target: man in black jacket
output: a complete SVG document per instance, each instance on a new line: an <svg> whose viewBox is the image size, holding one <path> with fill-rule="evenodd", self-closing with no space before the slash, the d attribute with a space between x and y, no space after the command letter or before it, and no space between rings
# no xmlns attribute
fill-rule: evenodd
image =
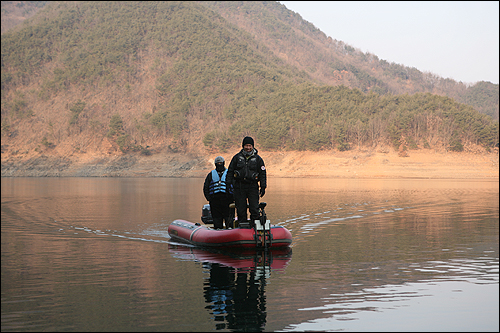
<svg viewBox="0 0 500 333"><path fill-rule="evenodd" d="M229 219L230 211L229 205L234 201L232 187L228 181L227 183L227 171L225 167L225 162L223 156L219 156L214 159L215 168L206 177L203 188L204 195L210 205L210 209L215 229L223 229L223 221L225 221L226 229L233 227L232 223Z"/></svg>
<svg viewBox="0 0 500 333"><path fill-rule="evenodd" d="M239 223L247 221L247 199L250 213L250 226L254 227L254 221L259 219L259 198L264 196L267 185L266 169L263 159L258 155L258 151L254 147L254 139L248 136L243 139L242 146L243 149L233 157L228 167L227 182L233 184L234 192L234 198L237 211L237 215Z"/></svg>

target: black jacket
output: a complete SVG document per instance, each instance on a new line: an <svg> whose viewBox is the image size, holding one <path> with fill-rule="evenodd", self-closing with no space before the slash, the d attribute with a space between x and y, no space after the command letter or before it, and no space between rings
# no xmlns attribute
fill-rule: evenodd
<svg viewBox="0 0 500 333"><path fill-rule="evenodd" d="M238 182L250 184L256 184L260 183L261 188L267 188L267 178L265 165L263 159L258 155L258 151L254 148L252 155L245 157L243 149L233 157L228 167L227 183L235 185Z"/></svg>

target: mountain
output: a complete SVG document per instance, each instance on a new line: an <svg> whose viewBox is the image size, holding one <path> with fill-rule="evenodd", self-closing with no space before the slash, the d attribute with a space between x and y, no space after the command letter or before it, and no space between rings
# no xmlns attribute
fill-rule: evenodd
<svg viewBox="0 0 500 333"><path fill-rule="evenodd" d="M343 42L327 36L313 25L302 19L300 15L275 2L219 1L202 1L200 3L210 8L241 29L250 33L279 57L289 64L309 74L313 78L324 84L333 85L343 84L352 88L358 88L365 92L372 91L382 94L390 93L397 94L427 92L453 98L459 102L473 106L478 111L499 120L498 85L483 81L470 85L438 76L429 72L424 73L415 68L385 61L370 53L365 53ZM48 1L2 1L2 33L12 28L23 20L30 17L46 5Z"/></svg>
<svg viewBox="0 0 500 333"><path fill-rule="evenodd" d="M477 110L498 119L498 84L481 81L469 87L464 83L440 77L428 72L424 73L415 68L385 61L370 53L365 53L343 42L326 35L309 22L303 20L300 15L275 2L220 2L202 2L244 31L250 32L276 55L288 63L304 71L319 82L330 85L343 84L351 88L358 88L364 92L372 91L381 94L413 94L419 92L428 92L453 98L459 102L473 106ZM472 95L481 97L470 98Z"/></svg>
<svg viewBox="0 0 500 333"><path fill-rule="evenodd" d="M163 152L200 154L237 148L243 136L253 135L262 147L269 150L348 150L356 147L386 145L402 150L428 148L460 151L469 145L478 145L490 150L498 141L498 86L484 81L471 86L378 59L375 55L365 54L340 41L333 40L298 15L277 2L120 2L49 2L31 18L2 34L2 162L33 159L43 156L102 158L126 154L146 157ZM486 114L496 109L496 119Z"/></svg>

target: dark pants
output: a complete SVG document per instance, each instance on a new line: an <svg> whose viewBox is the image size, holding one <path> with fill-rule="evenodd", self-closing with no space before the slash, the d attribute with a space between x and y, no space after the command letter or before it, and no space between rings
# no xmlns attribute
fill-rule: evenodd
<svg viewBox="0 0 500 333"><path fill-rule="evenodd" d="M225 221L226 228L232 227L232 221L229 221L230 210L229 205L232 201L226 194L219 194L221 195L216 195L209 201L211 213L213 221L214 227L216 229L223 229L223 221Z"/></svg>
<svg viewBox="0 0 500 333"><path fill-rule="evenodd" d="M250 225L253 226L254 224L254 220L259 220L259 187L257 183L244 183L236 182L234 185L234 198L237 211L238 220L243 222L247 221L247 199L250 215Z"/></svg>

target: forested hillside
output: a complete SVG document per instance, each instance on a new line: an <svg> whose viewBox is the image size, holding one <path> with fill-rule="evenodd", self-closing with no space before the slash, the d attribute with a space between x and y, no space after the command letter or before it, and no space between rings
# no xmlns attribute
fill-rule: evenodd
<svg viewBox="0 0 500 333"><path fill-rule="evenodd" d="M378 59L375 55L363 54L344 43L333 40L277 2L93 2L51 2L25 23L2 34L2 157L39 154L67 156L84 152L109 152L118 149L121 153L151 155L162 151L187 152L206 150L223 151L239 145L243 136L251 135L267 150L347 150L357 147L373 147L387 145L400 150L427 148L462 151L465 145L478 145L490 150L498 141L498 86L483 81L471 87Z"/></svg>
<svg viewBox="0 0 500 333"><path fill-rule="evenodd" d="M459 102L470 105L480 112L498 119L499 109L499 86L488 82L479 82L469 86L464 83L441 77L429 72L422 72L415 68L388 62L368 52L364 53L343 41L336 40L334 36L327 36L313 25L302 19L300 15L275 2L242 2L224 1L214 2L204 1L203 3L218 12L226 19L240 28L251 33L269 48L278 57L309 74L312 78L329 85L337 85L341 84L367 92L371 91L380 94L411 94L419 92L428 92L453 98Z"/></svg>

